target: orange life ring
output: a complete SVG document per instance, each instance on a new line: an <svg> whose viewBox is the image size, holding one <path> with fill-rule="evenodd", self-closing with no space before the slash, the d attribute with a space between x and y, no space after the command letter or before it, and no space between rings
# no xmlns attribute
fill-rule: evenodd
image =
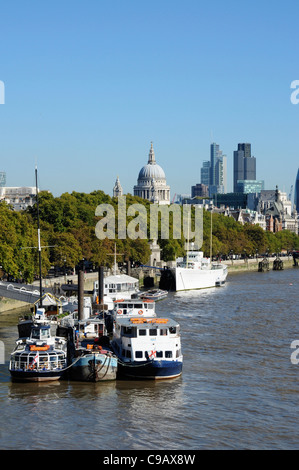
<svg viewBox="0 0 299 470"><path fill-rule="evenodd" d="M138 313L140 315L144 314L143 313L143 310L139 310Z"/></svg>
<svg viewBox="0 0 299 470"><path fill-rule="evenodd" d="M117 314L122 314L122 310L120 308L118 311L117 309Z"/></svg>

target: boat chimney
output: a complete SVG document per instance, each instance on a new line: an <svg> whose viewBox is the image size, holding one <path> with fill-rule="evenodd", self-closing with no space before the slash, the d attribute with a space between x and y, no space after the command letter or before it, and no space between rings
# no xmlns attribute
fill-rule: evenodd
<svg viewBox="0 0 299 470"><path fill-rule="evenodd" d="M81 270L79 270L78 273L78 320L82 320L84 317L84 272Z"/></svg>

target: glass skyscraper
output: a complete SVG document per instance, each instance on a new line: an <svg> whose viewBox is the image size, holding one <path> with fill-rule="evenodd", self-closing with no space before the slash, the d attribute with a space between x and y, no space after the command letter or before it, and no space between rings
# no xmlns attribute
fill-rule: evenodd
<svg viewBox="0 0 299 470"><path fill-rule="evenodd" d="M218 144L212 143L210 147L210 166L209 183L209 187L210 197L216 193L225 193L227 189L227 160L226 155L223 155L220 149Z"/></svg>
<svg viewBox="0 0 299 470"><path fill-rule="evenodd" d="M251 143L238 143L238 150L234 152L234 172L233 176L234 192L238 192L238 181L250 180L252 181L256 180L256 161L255 157L251 156Z"/></svg>
<svg viewBox="0 0 299 470"><path fill-rule="evenodd" d="M299 167L298 170L295 185L294 203L296 207L297 213L299 210Z"/></svg>

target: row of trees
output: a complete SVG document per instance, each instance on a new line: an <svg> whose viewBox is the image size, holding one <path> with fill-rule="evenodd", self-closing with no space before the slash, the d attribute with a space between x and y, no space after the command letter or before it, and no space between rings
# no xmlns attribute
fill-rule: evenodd
<svg viewBox="0 0 299 470"><path fill-rule="evenodd" d="M39 208L41 235L43 276L46 275L51 265L63 267L75 267L83 258L97 265L112 265L114 261L113 255L115 246L118 254L118 261L126 261L130 260L147 264L150 254L148 239L118 239L118 200L100 191L95 191L89 194L75 192L63 194L59 197L55 197L50 193L42 191L39 195ZM2 271L30 283L38 273L37 228L37 209L36 205L22 212L14 212L6 203L0 203L0 264ZM267 251L275 253L284 250L299 249L299 237L291 232L283 231L276 234L266 232L256 225L241 225L231 217L225 217L215 213L212 217L213 232L212 245L213 255L228 255L232 252L236 254L244 253L253 255ZM116 217L116 239L98 239L95 233L96 224L103 218L95 215L96 208L102 204L109 204L114 208ZM162 239L160 234L158 241L162 250L162 260L168 261L184 254L185 239L182 232L180 239L173 238L173 218L170 212L168 239ZM210 253L210 240L211 216L209 212L203 211L203 244L202 249L208 256ZM135 204L141 204L149 214L150 202L127 194L126 199L126 207ZM135 217L131 216L126 221L127 226ZM147 235L149 236L150 230L148 217ZM194 223L195 213L193 208L192 217ZM138 223L135 230L138 231Z"/></svg>

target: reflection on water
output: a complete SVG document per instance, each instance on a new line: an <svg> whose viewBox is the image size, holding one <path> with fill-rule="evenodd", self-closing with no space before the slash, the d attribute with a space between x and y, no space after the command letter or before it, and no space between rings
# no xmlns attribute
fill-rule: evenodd
<svg viewBox="0 0 299 470"><path fill-rule="evenodd" d="M176 318L181 325L184 360L182 376L173 380L157 381L118 381L103 383L85 383L64 381L44 383L12 383L7 370L9 357L17 334L16 325L0 316L0 338L6 345L6 365L0 365L0 448L5 449L133 449L155 450L174 449L295 449L298 445L297 409L299 386L298 367L290 362L290 343L299 337L297 330L299 271L290 269L281 272L251 273L230 276L225 287L192 292L170 293L168 299L157 303L157 314Z"/></svg>

